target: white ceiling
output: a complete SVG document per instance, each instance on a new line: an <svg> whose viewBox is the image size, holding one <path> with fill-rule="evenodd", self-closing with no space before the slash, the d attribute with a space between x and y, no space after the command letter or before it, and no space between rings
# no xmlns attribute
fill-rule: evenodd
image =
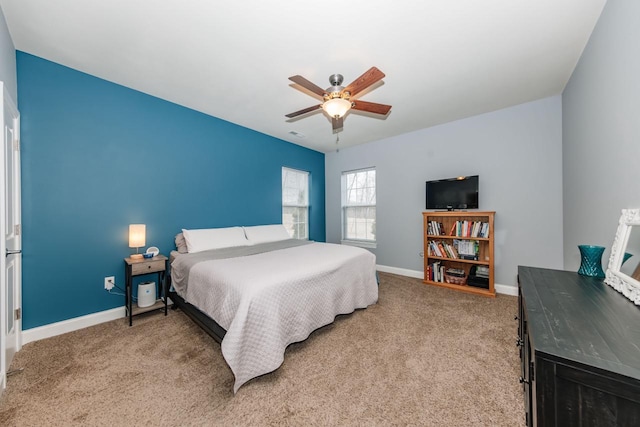
<svg viewBox="0 0 640 427"><path fill-rule="evenodd" d="M320 110L290 121L284 115L321 102L287 79L298 73L322 88L329 87L328 75L342 73L345 86L374 65L387 74L381 84L358 95L362 100L393 105L391 112L382 118L357 112L348 112L340 138L340 148L364 143L561 93L575 66L607 0L395 0L349 0L338 2L311 0L255 0L233 1L199 0L0 0L15 47L31 54L311 149L326 152L336 149L330 119ZM289 134L290 130L302 133L303 139Z"/></svg>

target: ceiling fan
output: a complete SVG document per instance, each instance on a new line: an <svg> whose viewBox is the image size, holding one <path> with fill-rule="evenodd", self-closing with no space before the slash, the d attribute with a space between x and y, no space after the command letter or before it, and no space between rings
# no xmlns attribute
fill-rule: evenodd
<svg viewBox="0 0 640 427"><path fill-rule="evenodd" d="M351 109L363 111L382 115L386 115L391 109L390 105L375 103L352 99L356 95L385 77L385 74L375 67L372 67L346 87L342 87L343 76L339 74L334 74L329 77L331 85L327 90L321 88L300 75L289 77L290 80L317 95L323 98L323 103L285 115L289 118L293 118L322 108L332 119L333 134L339 132L343 127L344 115Z"/></svg>

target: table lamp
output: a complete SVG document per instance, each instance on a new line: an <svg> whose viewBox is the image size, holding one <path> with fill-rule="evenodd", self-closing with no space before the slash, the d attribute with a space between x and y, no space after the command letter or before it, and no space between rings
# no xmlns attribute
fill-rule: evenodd
<svg viewBox="0 0 640 427"><path fill-rule="evenodd" d="M145 241L146 235L146 228L145 224L129 224L129 248L136 248L136 253L130 256L131 259L142 259L143 255L138 252L140 247L144 247L146 243Z"/></svg>

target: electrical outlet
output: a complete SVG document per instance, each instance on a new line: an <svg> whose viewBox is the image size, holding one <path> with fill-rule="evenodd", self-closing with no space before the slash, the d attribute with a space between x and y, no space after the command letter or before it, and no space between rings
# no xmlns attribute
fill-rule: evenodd
<svg viewBox="0 0 640 427"><path fill-rule="evenodd" d="M111 290L115 285L115 276L109 276L104 278L104 288L107 290Z"/></svg>

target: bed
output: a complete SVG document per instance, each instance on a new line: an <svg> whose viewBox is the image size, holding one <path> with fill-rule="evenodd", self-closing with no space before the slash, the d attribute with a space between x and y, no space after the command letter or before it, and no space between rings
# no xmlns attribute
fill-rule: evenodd
<svg viewBox="0 0 640 427"><path fill-rule="evenodd" d="M194 239L189 230L182 230L187 242L194 241L188 253L171 252L171 271L172 289L169 295L173 302L221 344L222 354L235 376L234 393L247 381L276 369L283 363L286 346L304 340L315 330L333 322L337 315L347 314L377 302L378 292L375 268L375 257L371 252L357 247L292 239L278 229L277 239L261 227L234 227L243 231L242 235L236 230L237 238L216 240L213 248Z"/></svg>

